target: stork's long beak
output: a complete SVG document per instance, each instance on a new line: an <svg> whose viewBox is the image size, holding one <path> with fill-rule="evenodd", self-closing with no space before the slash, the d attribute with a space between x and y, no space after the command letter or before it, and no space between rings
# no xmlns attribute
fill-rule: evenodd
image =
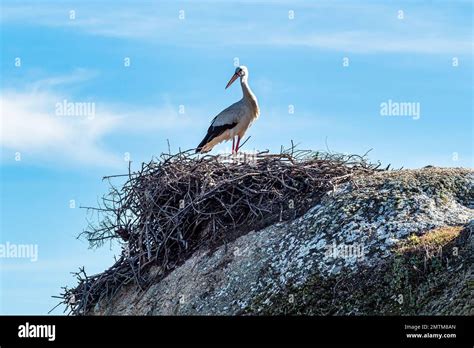
<svg viewBox="0 0 474 348"><path fill-rule="evenodd" d="M232 77L227 84L225 88L226 90L239 76L239 74L235 73Z"/></svg>

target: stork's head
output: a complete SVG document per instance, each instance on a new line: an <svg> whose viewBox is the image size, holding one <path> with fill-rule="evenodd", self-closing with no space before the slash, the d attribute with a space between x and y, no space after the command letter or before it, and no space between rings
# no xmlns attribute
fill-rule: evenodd
<svg viewBox="0 0 474 348"><path fill-rule="evenodd" d="M234 74L229 81L225 88L227 89L236 79L240 77L241 79L245 78L246 79L248 75L248 71L247 67L243 66L238 66L240 67L237 67Z"/></svg>

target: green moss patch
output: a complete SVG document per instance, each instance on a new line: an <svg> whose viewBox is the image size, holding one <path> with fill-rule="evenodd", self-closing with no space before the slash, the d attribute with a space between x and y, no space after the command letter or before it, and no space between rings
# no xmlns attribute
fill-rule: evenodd
<svg viewBox="0 0 474 348"><path fill-rule="evenodd" d="M470 304L469 269L471 263L468 239L469 231L461 226L437 228L427 232L421 237L413 236L396 246L392 256L385 262L375 267L360 269L356 274L344 269L339 275L325 278L318 274L312 276L302 285L289 285L283 290L267 289L243 310L241 314L290 315L441 315L472 315L474 312Z"/></svg>

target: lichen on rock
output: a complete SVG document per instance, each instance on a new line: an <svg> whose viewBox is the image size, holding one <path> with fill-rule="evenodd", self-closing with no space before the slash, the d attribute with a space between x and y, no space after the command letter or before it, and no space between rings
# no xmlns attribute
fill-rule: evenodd
<svg viewBox="0 0 474 348"><path fill-rule="evenodd" d="M467 169L426 168L415 170L386 171L359 176L328 191L323 198L303 215L293 220L279 222L258 230L251 231L214 250L199 250L163 279L159 278L143 290L134 284L125 285L110 299L101 301L87 314L184 315L248 315L271 314L350 315L438 314L472 315L472 280L474 197L473 171Z"/></svg>

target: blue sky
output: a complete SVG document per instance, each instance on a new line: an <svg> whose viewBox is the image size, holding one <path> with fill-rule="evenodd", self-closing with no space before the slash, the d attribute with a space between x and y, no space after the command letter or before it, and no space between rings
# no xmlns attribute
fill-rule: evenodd
<svg viewBox="0 0 474 348"><path fill-rule="evenodd" d="M242 96L239 84L223 90L237 63L249 67L249 82L259 101L262 115L247 133L251 136L245 150L278 150L292 140L302 148L362 154L371 149L370 158L397 167L413 168L429 165L452 167L472 167L473 132L472 1L199 1L93 1L3 1L1 5L1 158L0 243L38 244L38 262L25 259L0 258L0 314L46 314L57 302L49 296L58 294L61 286L75 284L70 272L84 265L90 273L99 272L112 264L117 245L89 251L86 242L75 238L86 226L86 211L77 207L94 205L107 188L101 176L122 173L127 170L126 152L130 156L133 168L166 150L168 138L173 150L192 148L200 142L212 117ZM388 101L417 103L420 107L420 116L381 116L380 104ZM95 104L95 117L57 115L55 107L64 101ZM228 143L215 147L214 154L231 149ZM76 201L76 208L69 208L70 200ZM128 57L131 66L123 65Z"/></svg>

